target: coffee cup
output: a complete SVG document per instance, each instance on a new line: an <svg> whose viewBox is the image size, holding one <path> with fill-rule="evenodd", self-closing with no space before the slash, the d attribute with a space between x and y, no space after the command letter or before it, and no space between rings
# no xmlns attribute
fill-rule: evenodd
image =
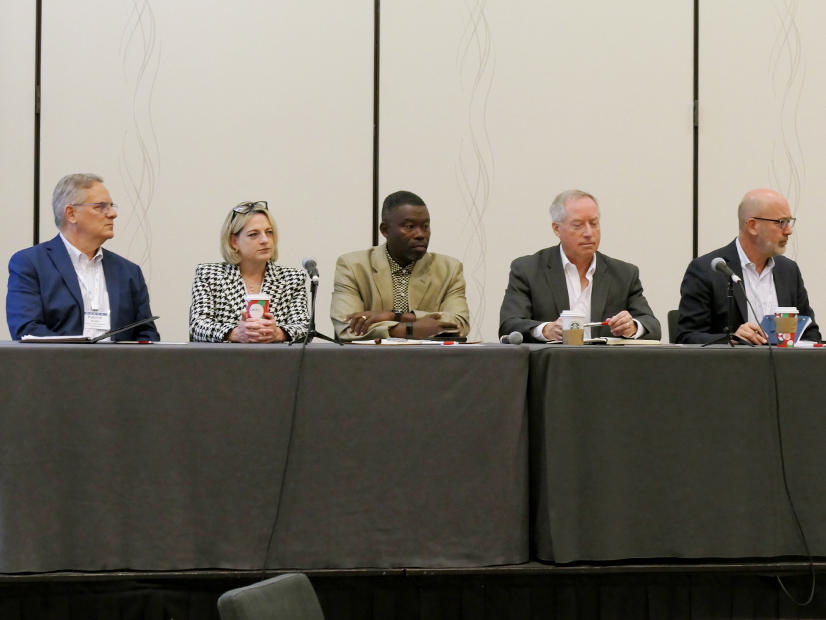
<svg viewBox="0 0 826 620"><path fill-rule="evenodd" d="M585 316L583 313L569 310L565 310L561 313L562 325L562 338L563 344L570 345L583 345L584 333Z"/></svg>
<svg viewBox="0 0 826 620"><path fill-rule="evenodd" d="M798 309L795 307L777 307L774 312L775 320L776 346L783 348L793 348L794 346L797 329L798 317Z"/></svg>
<svg viewBox="0 0 826 620"><path fill-rule="evenodd" d="M246 294L244 298L246 310L248 317L252 319L261 319L265 313L269 311L270 295L258 293L260 294Z"/></svg>

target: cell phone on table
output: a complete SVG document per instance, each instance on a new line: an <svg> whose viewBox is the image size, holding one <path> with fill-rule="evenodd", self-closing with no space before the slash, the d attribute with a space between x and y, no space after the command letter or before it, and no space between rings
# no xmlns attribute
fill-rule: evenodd
<svg viewBox="0 0 826 620"><path fill-rule="evenodd" d="M442 341L461 342L466 342L468 338L460 336L458 329L457 331L449 332L448 331L440 333L428 338L430 340Z"/></svg>

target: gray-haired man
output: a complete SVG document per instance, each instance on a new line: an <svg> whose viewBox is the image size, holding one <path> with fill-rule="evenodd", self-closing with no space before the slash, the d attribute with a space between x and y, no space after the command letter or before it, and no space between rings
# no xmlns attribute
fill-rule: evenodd
<svg viewBox="0 0 826 620"><path fill-rule="evenodd" d="M577 190L568 190L555 197L550 209L554 234L560 239L560 244L512 261L508 285L500 312L499 336L518 331L528 343L561 340L561 314L564 309L583 312L590 322L608 322L605 326L592 328L586 337L609 336L631 338L660 339L661 329L644 296L637 266L605 256L597 251L600 243L600 212L596 199L590 194Z"/></svg>
<svg viewBox="0 0 826 620"><path fill-rule="evenodd" d="M72 174L62 178L55 188L52 201L56 225L61 232L51 240L17 252L10 260L6 308L8 325L12 338L19 339L24 335L45 336L61 336L76 335L97 336L152 316L147 288L139 266L103 248L103 243L114 236L114 221L117 216L117 209L100 177L92 174ZM116 335L114 340L160 340L153 321Z"/></svg>

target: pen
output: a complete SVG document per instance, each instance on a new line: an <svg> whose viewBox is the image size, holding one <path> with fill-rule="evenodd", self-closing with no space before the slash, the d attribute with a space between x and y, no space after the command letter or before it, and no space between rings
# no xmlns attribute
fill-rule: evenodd
<svg viewBox="0 0 826 620"><path fill-rule="evenodd" d="M583 327L587 328L588 327L603 326L607 326L608 325L608 321L604 321L600 322L595 322L585 323Z"/></svg>

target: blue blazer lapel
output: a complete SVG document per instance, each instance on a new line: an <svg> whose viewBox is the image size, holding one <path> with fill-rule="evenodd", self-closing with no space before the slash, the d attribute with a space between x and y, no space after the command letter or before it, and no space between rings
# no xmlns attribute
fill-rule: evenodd
<svg viewBox="0 0 826 620"><path fill-rule="evenodd" d="M108 256L108 252L104 248L102 261L108 296L110 311L110 329L114 330L124 326L135 321L134 317L125 317L121 316L124 308L121 302L121 278L116 266Z"/></svg>
<svg viewBox="0 0 826 620"><path fill-rule="evenodd" d="M607 303L607 299L610 287L610 280L605 274L607 270L607 266L606 262L601 255L597 252L597 259L593 281L593 289L591 295L591 314L590 321L596 322L600 322L610 317L604 316Z"/></svg>
<svg viewBox="0 0 826 620"><path fill-rule="evenodd" d="M553 299L552 300L556 308L557 317L564 310L570 310L570 303L568 295L566 279L562 263L559 246L557 245L550 249L550 255L548 263L548 268L545 273L549 290Z"/></svg>
<svg viewBox="0 0 826 620"><path fill-rule="evenodd" d="M82 295L76 272L62 239L59 235L44 244L50 259L61 276L67 288L80 308L82 318L84 309Z"/></svg>

